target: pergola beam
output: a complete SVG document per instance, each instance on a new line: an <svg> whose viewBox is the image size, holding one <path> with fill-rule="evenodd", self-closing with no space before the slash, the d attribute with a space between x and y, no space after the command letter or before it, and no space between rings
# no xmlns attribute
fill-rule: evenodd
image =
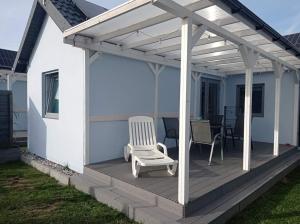
<svg viewBox="0 0 300 224"><path fill-rule="evenodd" d="M255 46L249 42L225 29L219 26L197 14L190 10L171 0L152 0L153 4L158 7L181 18L187 18L187 17L191 18L194 24L197 25L205 25L209 31L239 46L239 45L243 45L248 47L252 49L260 54L264 57L272 61L277 61L287 67L293 70L297 70L298 69L294 66L285 61L281 60L281 59L276 57L270 53L260 48Z"/></svg>
<svg viewBox="0 0 300 224"><path fill-rule="evenodd" d="M175 38L177 38L181 36L181 31L179 30L177 30L172 32L163 34L153 37L148 38L143 40L128 44L123 45L123 48L126 49L141 47L147 45L168 40ZM232 17L227 18L214 21L212 21L220 26L228 25L239 22L238 20ZM202 44L206 44L224 40L223 38L216 36L214 37L201 39L198 43L201 44L202 41L204 43Z"/></svg>
<svg viewBox="0 0 300 224"><path fill-rule="evenodd" d="M117 29L111 32L104 34L99 37L95 38L95 41L99 42L107 40L120 36L134 32L137 30L139 30L165 22L172 19L176 18L176 16L169 13L165 13L160 15L159 15L148 19L144 21L141 21L122 29ZM214 5L213 3L208 0L204 0L200 2L197 2L184 6L188 9L193 11L197 11L211 6ZM70 35L75 33L73 32L69 34ZM67 30L65 34L68 34ZM67 36L69 36L68 35L64 35ZM152 0L147 0L150 1Z"/></svg>
<svg viewBox="0 0 300 224"><path fill-rule="evenodd" d="M180 68L180 61L176 60L169 59L156 55L147 55L143 52L138 50L131 49L125 50L121 47L116 45L104 42L100 44L101 43L95 43L89 38L78 35L76 37L70 38L72 37L64 38L64 42L71 45L82 48L86 48L91 50L110 54L130 58L136 60L153 63L159 64L176 68ZM192 70L198 72L210 74L223 77L224 74L222 72L214 70L209 70L209 69L192 66Z"/></svg>

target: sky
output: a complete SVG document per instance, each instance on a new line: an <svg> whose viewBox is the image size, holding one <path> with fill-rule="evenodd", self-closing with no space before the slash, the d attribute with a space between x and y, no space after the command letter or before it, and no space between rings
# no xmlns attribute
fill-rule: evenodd
<svg viewBox="0 0 300 224"><path fill-rule="evenodd" d="M256 14L276 30L283 35L293 33L300 32L300 0L239 0ZM14 50L18 50L29 15L33 1L34 0L0 0L0 8L6 10L1 10L0 17L0 48ZM109 9L127 1L125 0L89 0L92 2Z"/></svg>

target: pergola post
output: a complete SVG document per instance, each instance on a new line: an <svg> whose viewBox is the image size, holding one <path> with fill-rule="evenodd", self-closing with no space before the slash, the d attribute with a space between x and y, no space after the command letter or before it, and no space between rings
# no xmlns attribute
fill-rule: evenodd
<svg viewBox="0 0 300 224"><path fill-rule="evenodd" d="M11 74L7 74L6 78L7 76L7 90L10 91L12 90L12 87L14 83L13 75Z"/></svg>
<svg viewBox="0 0 300 224"><path fill-rule="evenodd" d="M201 81L201 73L194 72L193 71L192 76L195 82L194 89L194 109L193 114L195 118L199 116L199 100L200 102L199 98L200 94L198 93L200 92L199 89L199 82L201 85L200 79Z"/></svg>
<svg viewBox="0 0 300 224"><path fill-rule="evenodd" d="M300 72L298 71L297 70L295 75L294 92L294 117L293 134L293 145L298 146L299 142L298 143L299 127L299 90Z"/></svg>
<svg viewBox="0 0 300 224"><path fill-rule="evenodd" d="M182 24L181 49L181 62L180 85L180 97L179 120L179 160L178 183L178 202L183 205L187 204L189 200L189 148L190 126L190 99L191 77L191 61L192 39L192 21L189 17L182 20Z"/></svg>
<svg viewBox="0 0 300 224"><path fill-rule="evenodd" d="M278 156L279 154L279 141L280 117L280 110L281 90L281 81L284 70L282 65L279 63L275 61L272 62L275 76L275 106L274 125L274 143L273 154L274 156Z"/></svg>
<svg viewBox="0 0 300 224"><path fill-rule="evenodd" d="M159 107L159 76L161 73L165 68L166 67L158 64L148 63L148 64L150 68L153 73L155 80L155 86L154 103L154 120L156 132L156 134L158 129L158 125Z"/></svg>
<svg viewBox="0 0 300 224"><path fill-rule="evenodd" d="M221 109L220 113L225 113L224 109L226 105L226 99L227 87L226 78L225 76L222 80L223 92L223 101L222 106L223 104L222 111ZM223 114L224 116L226 115L224 114Z"/></svg>
<svg viewBox="0 0 300 224"><path fill-rule="evenodd" d="M252 140L251 133L252 111L252 100L253 72L256 62L258 58L259 54L252 49L249 48L245 46L241 45L239 49L244 62L246 68L245 75L245 100L244 107L245 105L244 112L244 127L243 150L243 170L248 171L250 170L251 166L251 138Z"/></svg>

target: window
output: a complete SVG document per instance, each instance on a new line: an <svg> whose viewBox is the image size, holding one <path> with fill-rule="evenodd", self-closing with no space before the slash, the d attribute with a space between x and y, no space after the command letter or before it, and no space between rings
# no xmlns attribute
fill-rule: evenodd
<svg viewBox="0 0 300 224"><path fill-rule="evenodd" d="M58 70L57 70L49 72L43 73L43 113L44 117L49 118L58 118L59 108L59 75Z"/></svg>
<svg viewBox="0 0 300 224"><path fill-rule="evenodd" d="M264 115L264 84L253 84L252 103L252 112L253 116L259 117L263 117ZM244 109L245 91L245 85L238 85L237 88L237 97L236 102L237 110L237 114L244 113Z"/></svg>

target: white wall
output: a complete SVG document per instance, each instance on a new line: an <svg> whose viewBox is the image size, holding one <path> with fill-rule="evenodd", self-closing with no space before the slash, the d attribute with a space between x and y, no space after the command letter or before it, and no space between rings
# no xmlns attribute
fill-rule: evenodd
<svg viewBox="0 0 300 224"><path fill-rule="evenodd" d="M17 81L12 85L13 101L13 108L14 112L13 121L13 127L14 131L20 131L27 130L27 83L24 81ZM7 90L7 86L6 81L5 79L1 79L0 82L0 90Z"/></svg>
<svg viewBox="0 0 300 224"><path fill-rule="evenodd" d="M262 74L255 74L253 79L253 83L265 83L264 113L264 117L254 117L252 125L252 132L253 140L257 141L273 143L274 118L275 98L275 77L273 73L266 73ZM293 121L294 89L294 74L290 73L285 73L282 79L281 99L280 122L280 144L292 143L293 133ZM234 75L236 76L231 76L226 80L227 85L226 102L227 106L236 106L236 86L245 83L245 75Z"/></svg>
<svg viewBox="0 0 300 224"><path fill-rule="evenodd" d="M28 70L28 108L29 150L34 153L47 159L62 165L67 165L72 169L79 172L83 172L83 91L84 69L84 50L70 46L63 43L63 37L61 32L55 24L52 19L48 17L46 19ZM59 119L47 119L42 117L42 72L59 69Z"/></svg>
<svg viewBox="0 0 300 224"><path fill-rule="evenodd" d="M143 62L116 56L105 54L96 59L91 66L90 73L90 113L91 117L100 116L100 117L107 116L133 115L154 114L154 108L155 79L147 63ZM118 158L123 156L123 146L127 144L129 140L128 127L128 120L119 121L92 122L90 126L90 157L92 163ZM169 113L171 114L178 113L179 107L179 100L180 84L179 86L180 70L173 68L167 66L159 76L159 113ZM158 141L162 142L165 134L162 120L160 118L158 128ZM191 112L193 112L194 82L192 80L191 97ZM175 145L174 140L167 140L166 146L171 147Z"/></svg>

